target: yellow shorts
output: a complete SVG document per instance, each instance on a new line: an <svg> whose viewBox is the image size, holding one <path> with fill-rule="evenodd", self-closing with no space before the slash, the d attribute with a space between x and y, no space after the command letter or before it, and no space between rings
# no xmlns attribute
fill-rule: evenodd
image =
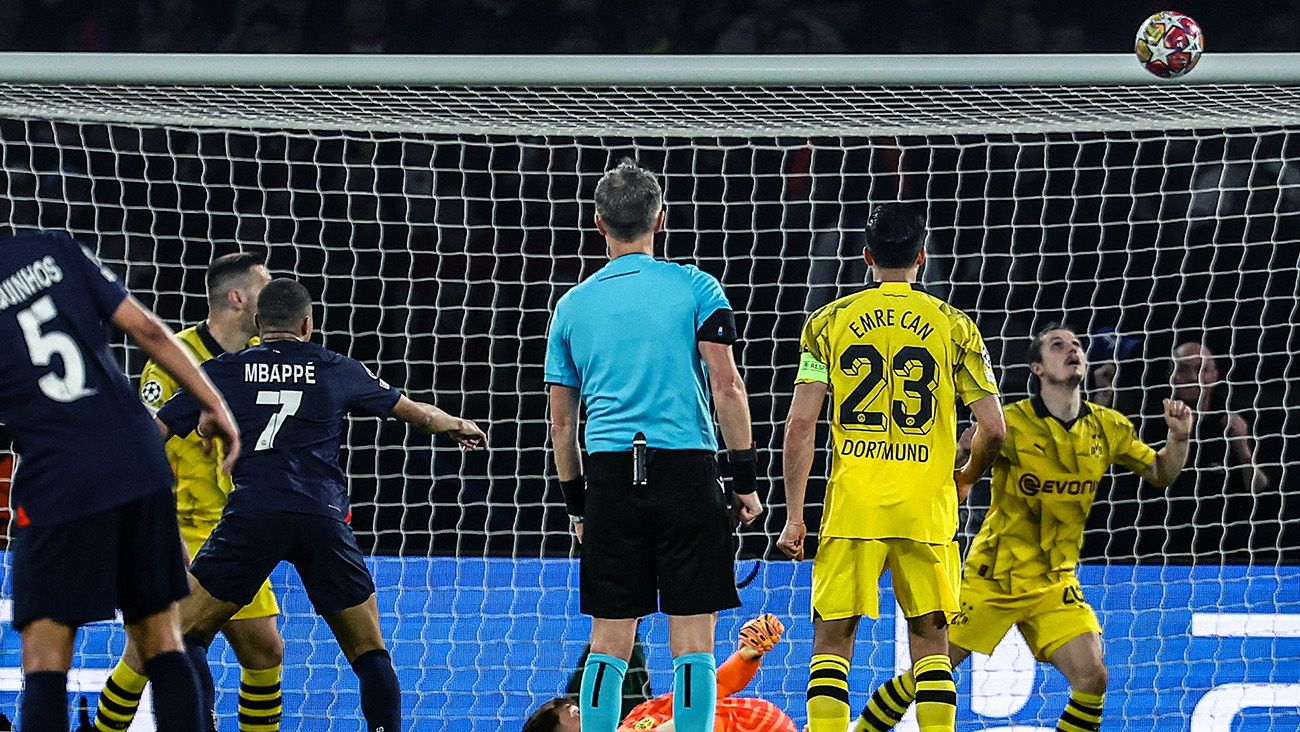
<svg viewBox="0 0 1300 732"><path fill-rule="evenodd" d="M1004 592L1002 584L969 574L962 583L960 594L963 613L949 629L950 642L963 649L990 655L1013 625L1018 626L1028 646L1039 661L1047 662L1056 651L1073 639L1088 633L1102 633L1096 614L1084 598L1077 578L1071 574L1037 587L1012 593Z"/></svg>
<svg viewBox="0 0 1300 732"><path fill-rule="evenodd" d="M268 577L250 603L239 610L230 620L242 620L277 616L281 612ZM182 537L187 547L190 559L194 557L215 528L215 524L190 524L182 522L180 525Z"/></svg>
<svg viewBox="0 0 1300 732"><path fill-rule="evenodd" d="M860 616L879 618L879 581L886 567L891 571L894 593L905 617L912 618L941 610L951 616L959 612L956 590L960 582L961 561L958 543L930 544L904 539L864 539L822 538L813 563L812 605L815 617L831 620Z"/></svg>

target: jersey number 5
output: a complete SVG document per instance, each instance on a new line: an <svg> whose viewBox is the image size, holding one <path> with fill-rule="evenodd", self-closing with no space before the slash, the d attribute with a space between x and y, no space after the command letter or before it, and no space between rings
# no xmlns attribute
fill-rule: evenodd
<svg viewBox="0 0 1300 732"><path fill-rule="evenodd" d="M302 397L302 391L258 391L257 396L257 403L261 405L277 405L281 407L271 417L267 425L259 436L254 449L258 451L273 448L276 437L288 417L295 415L301 405Z"/></svg>
<svg viewBox="0 0 1300 732"><path fill-rule="evenodd" d="M42 326L58 317L58 311L51 297L47 295L38 299L28 308L16 313L16 318L27 346L31 363L38 367L50 366L55 356L61 357L63 371L62 378L55 372L46 373L38 379L38 385L44 395L52 400L63 403L69 403L94 394L96 390L85 388L86 370L83 356L75 341L66 333L55 330L43 333Z"/></svg>
<svg viewBox="0 0 1300 732"><path fill-rule="evenodd" d="M928 350L918 346L906 346L898 350L890 360L891 371L886 369L886 356L873 344L856 344L844 349L839 360L839 368L848 377L861 377L856 386L840 404L839 421L844 428L870 431L885 431L890 417L904 434L922 435L928 433L934 423L937 381L937 363ZM902 380L902 391L915 405L915 410L909 410L909 400L895 399L891 402L889 413L870 409L885 390L891 378Z"/></svg>

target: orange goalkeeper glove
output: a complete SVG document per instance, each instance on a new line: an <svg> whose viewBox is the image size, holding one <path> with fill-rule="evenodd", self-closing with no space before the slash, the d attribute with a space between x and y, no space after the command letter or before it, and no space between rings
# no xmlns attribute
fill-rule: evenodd
<svg viewBox="0 0 1300 732"><path fill-rule="evenodd" d="M780 640L785 628L779 619L774 614L766 613L745 623L740 632L739 637L740 645L761 653L772 650Z"/></svg>

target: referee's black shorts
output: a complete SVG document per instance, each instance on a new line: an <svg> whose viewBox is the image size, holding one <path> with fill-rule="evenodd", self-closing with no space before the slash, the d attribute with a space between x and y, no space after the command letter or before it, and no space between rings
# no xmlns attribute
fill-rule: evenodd
<svg viewBox="0 0 1300 732"><path fill-rule="evenodd" d="M91 515L50 526L30 526L18 529L12 548L13 572L13 626L20 631L35 620L48 619L73 627L114 617L115 608L121 609L124 621L130 625L166 609L189 594L174 497L170 490L163 490Z"/></svg>
<svg viewBox="0 0 1300 732"><path fill-rule="evenodd" d="M705 614L740 606L734 578L734 535L714 453L707 451L650 450L646 486L632 485L632 452L592 453L587 461L587 495L580 572L581 612L599 619L638 618L659 611L669 615Z"/></svg>

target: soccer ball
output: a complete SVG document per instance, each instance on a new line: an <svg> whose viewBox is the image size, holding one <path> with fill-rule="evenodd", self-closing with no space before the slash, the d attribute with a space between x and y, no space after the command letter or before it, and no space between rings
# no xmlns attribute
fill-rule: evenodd
<svg viewBox="0 0 1300 732"><path fill-rule="evenodd" d="M1147 71L1161 78L1173 78L1182 76L1191 71L1197 64L1204 48L1204 38L1200 25L1189 16L1173 11L1162 11L1149 17L1138 30L1135 43L1135 52L1140 62Z"/></svg>

